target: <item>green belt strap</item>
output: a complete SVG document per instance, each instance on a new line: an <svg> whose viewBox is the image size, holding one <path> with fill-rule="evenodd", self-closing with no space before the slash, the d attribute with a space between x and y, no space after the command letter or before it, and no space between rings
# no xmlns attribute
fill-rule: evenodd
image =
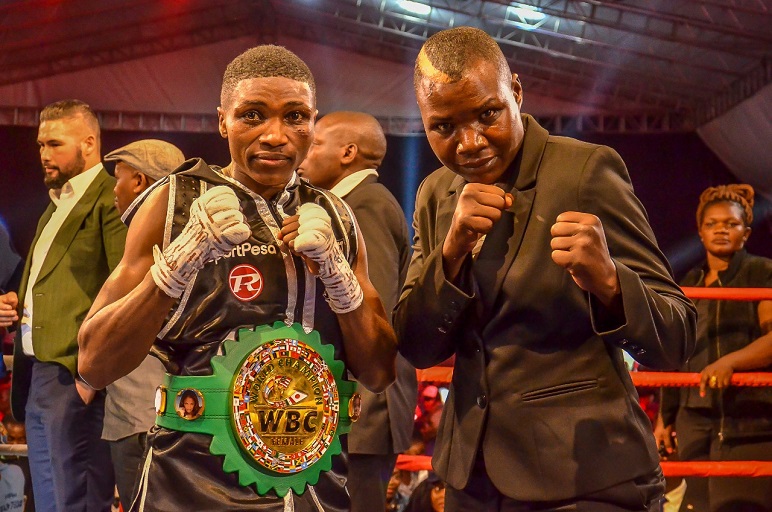
<svg viewBox="0 0 772 512"><path fill-rule="evenodd" d="M207 434L213 436L209 449L211 454L223 456L223 471L228 472L237 472L240 484L246 486L254 483L260 495L273 491L279 496L284 496L291 489L298 494L303 494L309 484L314 485L318 480L320 472L331 470L332 457L342 452L339 435L349 432L352 421L349 412L349 406L358 384L344 379L345 365L334 358L334 346L322 342L317 331L306 332L300 324L286 325L280 322L270 325L238 330L237 340L224 340L223 345L223 354L214 356L211 361L212 375L200 376L179 376L167 374L162 385L159 389L161 413L157 415L156 424L161 427L176 431ZM234 400L234 381L248 359L254 364L255 351L268 342L275 344L280 340L284 350L301 342L321 356L334 379L338 395L338 421L333 438L315 462L306 467L287 472L278 472L260 464L244 447L235 429L233 408ZM175 408L178 393L187 389L192 389L203 398L203 408L196 419L186 419L180 416Z"/></svg>
<svg viewBox="0 0 772 512"><path fill-rule="evenodd" d="M166 390L164 413L156 416L156 425L172 430L195 433L213 434L215 432L220 433L226 428L230 429L232 397L230 387L223 387L221 382L222 378L218 375L200 376L181 376L173 375L166 373L162 385ZM204 408L202 413L197 419L189 420L181 417L177 412L175 405L177 394L184 389L193 389L199 391L204 399ZM349 415L348 406L349 401L356 391L358 383L350 381L337 381L340 401L338 432L345 433L349 431L352 422Z"/></svg>

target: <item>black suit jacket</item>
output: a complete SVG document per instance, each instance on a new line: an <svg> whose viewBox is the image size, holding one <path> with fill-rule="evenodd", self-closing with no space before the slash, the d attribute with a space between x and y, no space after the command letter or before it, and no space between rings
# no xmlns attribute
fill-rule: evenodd
<svg viewBox="0 0 772 512"><path fill-rule="evenodd" d="M354 212L365 241L370 279L380 295L386 311L389 316L397 302L409 261L409 238L405 216L399 204L389 190L377 181L376 176L368 176L343 198ZM359 454L390 454L403 452L410 446L413 427L417 393L416 370L399 354L396 363L396 381L384 392L375 394L359 386L362 397L362 413L360 419L353 425L348 437L349 452Z"/></svg>
<svg viewBox="0 0 772 512"><path fill-rule="evenodd" d="M640 363L653 368L678 368L694 349L696 311L674 282L667 262L657 246L644 209L634 194L624 163L612 149L550 135L529 116L523 116L526 133L514 188L515 203L501 220L510 231L498 269L487 276L482 290L468 258L456 287L444 278L441 251L464 180L446 168L433 172L420 186L416 202L414 252L395 319L401 353L418 368L431 367L455 353L456 359L449 400L445 407L433 461L436 472L454 488L465 488L480 446L490 479L503 494L519 500L536 501L570 499L643 476L657 478L659 461L650 422L638 403L638 396L623 362L622 350L628 350ZM596 300L578 287L567 272L551 260L550 229L558 214L570 210L592 213L600 218L621 284L625 323L611 323ZM492 308L481 312L478 296L492 297Z"/></svg>

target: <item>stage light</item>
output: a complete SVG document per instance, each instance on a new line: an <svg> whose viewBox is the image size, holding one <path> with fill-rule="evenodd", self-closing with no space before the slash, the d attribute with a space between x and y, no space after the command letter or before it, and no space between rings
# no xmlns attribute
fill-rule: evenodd
<svg viewBox="0 0 772 512"><path fill-rule="evenodd" d="M521 4L516 6L507 6L507 14L517 16L524 20L534 21L538 21L543 20L546 16L545 14L539 11L536 7Z"/></svg>
<svg viewBox="0 0 772 512"><path fill-rule="evenodd" d="M431 6L417 2L409 0L398 0L397 5L404 10L415 14L422 15L428 15L431 11Z"/></svg>

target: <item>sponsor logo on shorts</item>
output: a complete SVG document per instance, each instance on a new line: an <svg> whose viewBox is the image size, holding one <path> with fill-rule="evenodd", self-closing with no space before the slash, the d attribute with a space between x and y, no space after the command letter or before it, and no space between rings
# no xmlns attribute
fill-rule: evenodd
<svg viewBox="0 0 772 512"><path fill-rule="evenodd" d="M263 276L256 267L248 264L239 264L232 269L229 275L229 285L232 292L236 298L244 302L252 300L256 298L262 293L264 286Z"/></svg>

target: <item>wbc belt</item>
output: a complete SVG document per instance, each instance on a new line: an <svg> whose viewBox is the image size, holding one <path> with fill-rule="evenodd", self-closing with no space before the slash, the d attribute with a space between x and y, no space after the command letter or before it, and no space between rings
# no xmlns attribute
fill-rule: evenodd
<svg viewBox="0 0 772 512"><path fill-rule="evenodd" d="M205 376L177 376L167 374L156 395L157 425L172 430L213 435L210 453L224 456L223 467L224 472L237 472L240 485L254 485L261 496L271 491L282 497L291 489L297 494L303 494L307 484L316 484L322 471L330 471L333 456L341 453L340 435L348 432L360 413L360 398L355 383L344 379L344 364L334 358L334 346L322 343L318 331L305 332L299 324L288 325L278 322L272 325L238 330L237 341L227 340L223 343L224 354L212 357L213 374Z"/></svg>

